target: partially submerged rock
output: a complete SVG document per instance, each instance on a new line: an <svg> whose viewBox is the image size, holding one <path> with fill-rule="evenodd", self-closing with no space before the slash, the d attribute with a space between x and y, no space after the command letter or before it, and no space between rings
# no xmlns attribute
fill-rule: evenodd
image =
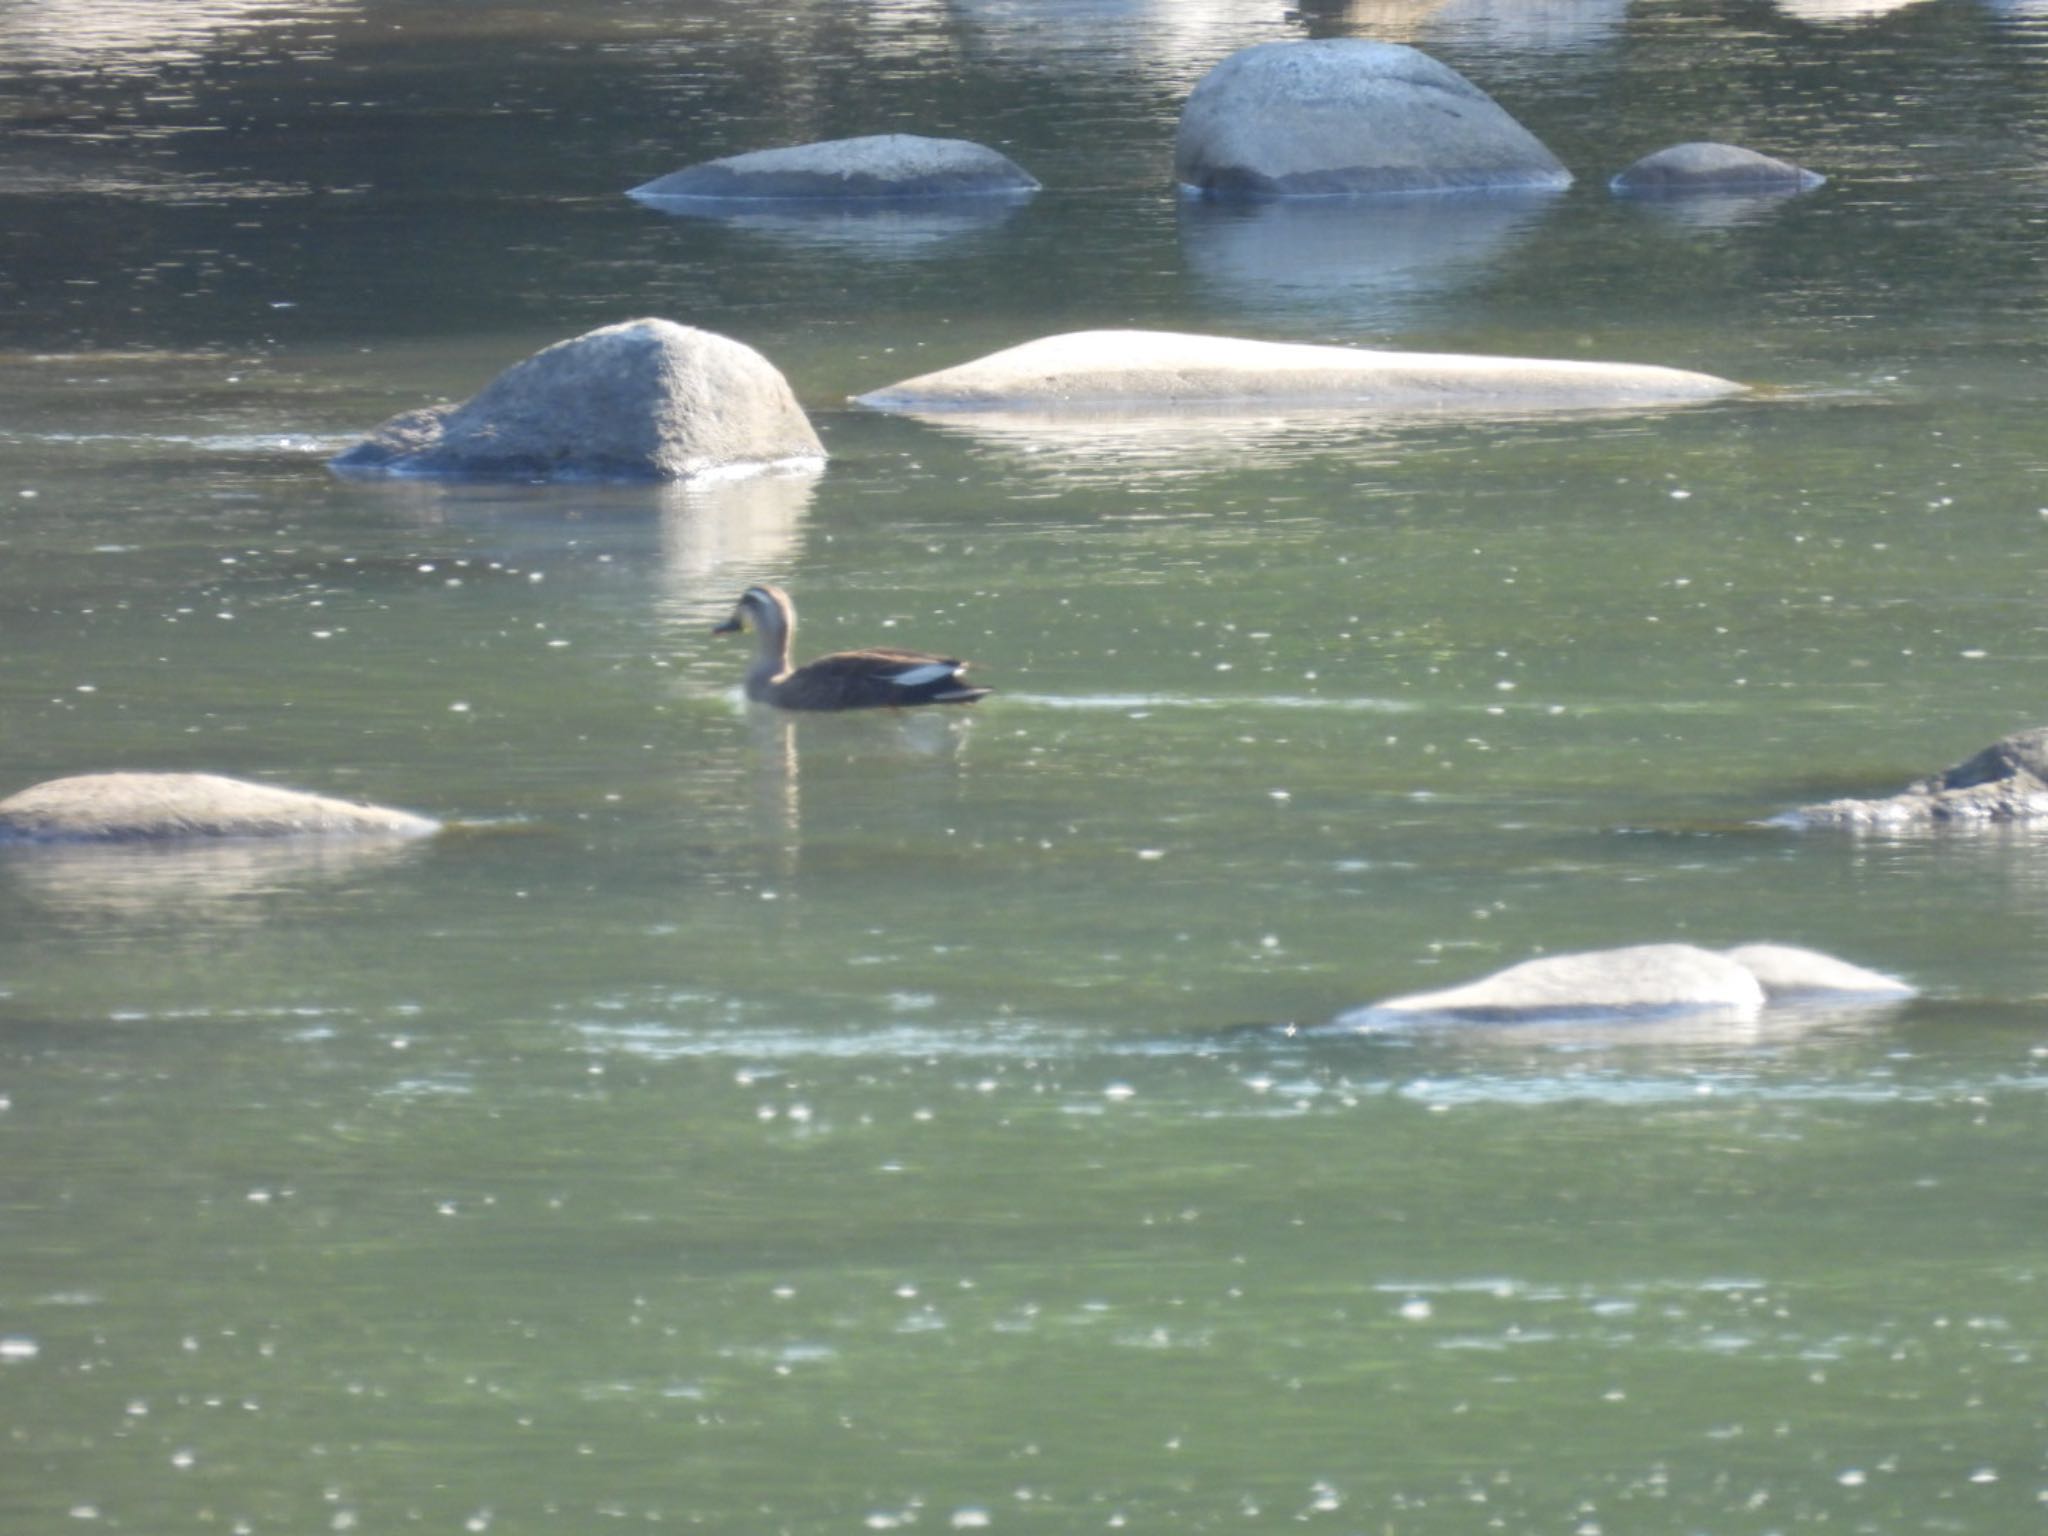
<svg viewBox="0 0 2048 1536"><path fill-rule="evenodd" d="M1670 146L1639 159L1610 179L1613 192L1635 196L1673 196L1694 193L1796 193L1820 186L1826 178L1798 165L1734 145L1702 140Z"/></svg>
<svg viewBox="0 0 2048 1536"><path fill-rule="evenodd" d="M1358 39L1260 43L1223 59L1190 93L1180 118L1175 147L1175 178L1192 194L1228 197L1317 196L1565 187L1572 177L1555 155L1484 92L1455 71L1413 48Z"/></svg>
<svg viewBox="0 0 2048 1536"><path fill-rule="evenodd" d="M1780 825L1825 826L1882 831L1923 829L1944 825L1984 825L2048 819L2048 727L2038 727L2004 737L1965 761L1927 779L1915 782L1893 796L1876 799L1845 798L1801 807L1775 819Z"/></svg>
<svg viewBox="0 0 2048 1536"><path fill-rule="evenodd" d="M1001 153L970 141L898 134L864 136L749 152L693 165L632 188L628 195L644 200L690 199L728 201L862 200L1026 196L1040 189L1040 182Z"/></svg>
<svg viewBox="0 0 2048 1536"><path fill-rule="evenodd" d="M0 801L0 843L152 842L172 839L314 837L419 837L439 831L438 822L409 812L202 773L115 772L47 780Z"/></svg>
<svg viewBox="0 0 2048 1536"><path fill-rule="evenodd" d="M1608 409L1693 403L1740 393L1744 386L1708 375L1650 365L1397 352L1148 331L1088 331L1043 338L856 397L856 403L878 410L913 412L1093 411L1154 412L1196 408L1270 409L1278 404L1400 410Z"/></svg>
<svg viewBox="0 0 2048 1536"><path fill-rule="evenodd" d="M1902 999L1915 995L1915 989L1899 978L1859 966L1807 948L1770 943L1749 943L1725 951L1725 956L1752 973L1763 988L1768 1004L1859 999L1881 1000Z"/></svg>
<svg viewBox="0 0 2048 1536"><path fill-rule="evenodd" d="M755 349L721 335L650 317L608 326L550 346L497 376L468 402L423 408L391 418L360 443L330 461L337 472L489 478L676 479L709 471L824 458L824 449L781 373Z"/></svg>
<svg viewBox="0 0 2048 1536"><path fill-rule="evenodd" d="M1700 1016L1739 1021L1757 1018L1772 1004L1846 1004L1897 1001L1914 995L1906 982L1810 950L1777 944L1754 944L1720 952L1676 942L1536 958L1458 987L1394 998L1342 1015L1338 1023L1366 1029L1422 1020L1500 1022L1639 1019Z"/></svg>

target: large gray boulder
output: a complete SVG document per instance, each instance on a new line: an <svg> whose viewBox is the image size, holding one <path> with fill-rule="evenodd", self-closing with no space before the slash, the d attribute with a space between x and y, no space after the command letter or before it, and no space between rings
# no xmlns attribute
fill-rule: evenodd
<svg viewBox="0 0 2048 1536"><path fill-rule="evenodd" d="M1183 107L1175 144L1175 177L1190 193L1223 197L1313 196L1565 187L1572 177L1556 156L1493 100L1455 71L1411 47L1354 39L1265 43L1227 57L1196 85Z"/></svg>
<svg viewBox="0 0 2048 1536"><path fill-rule="evenodd" d="M1896 978L1796 946L1754 943L1721 953L1682 943L1644 945L1534 959L1454 988L1398 997L1343 1015L1339 1024L1368 1029L1424 1020L1503 1022L1638 1019L1703 1016L1739 1021L1757 1018L1772 1004L1860 1004L1894 1002L1913 996L1913 988Z"/></svg>
<svg viewBox="0 0 2048 1536"><path fill-rule="evenodd" d="M439 831L439 822L407 812L203 773L114 772L47 780L0 801L0 843L137 842L173 839L378 836L419 837Z"/></svg>
<svg viewBox="0 0 2048 1536"><path fill-rule="evenodd" d="M2048 727L2039 727L2005 736L1970 758L1938 774L1911 784L1895 795L1876 799L1845 798L1801 807L1774 819L1778 824L1798 827L1823 826L1872 831L1907 831L1947 825L1980 826L2048 818Z"/></svg>
<svg viewBox="0 0 2048 1536"><path fill-rule="evenodd" d="M877 410L909 412L1145 412L1229 408L1264 410L1287 405L1400 410L1612 409L1700 402L1739 393L1744 386L1712 376L1650 365L1397 352L1148 331L1092 331L1041 338L958 366L915 377L856 397L856 403Z"/></svg>
<svg viewBox="0 0 2048 1536"><path fill-rule="evenodd" d="M631 189L628 195L644 200L693 199L757 201L941 198L1001 196L1022 197L1039 190L1040 183L1003 154L970 141L899 134L856 137L750 152L689 166Z"/></svg>
<svg viewBox="0 0 2048 1536"><path fill-rule="evenodd" d="M1822 185L1826 178L1801 166L1734 145L1701 140L1670 146L1639 159L1611 178L1610 187L1616 193L1635 196L1674 196L1692 193L1794 193Z"/></svg>
<svg viewBox="0 0 2048 1536"><path fill-rule="evenodd" d="M675 479L718 469L825 458L825 451L783 376L759 352L729 337L649 317L608 326L551 346L500 374L468 401L403 412L329 462L339 472L521 479Z"/></svg>

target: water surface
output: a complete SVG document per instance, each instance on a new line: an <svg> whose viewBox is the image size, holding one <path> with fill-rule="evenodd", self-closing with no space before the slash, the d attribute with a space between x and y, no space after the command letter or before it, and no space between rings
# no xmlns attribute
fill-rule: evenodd
<svg viewBox="0 0 2048 1536"><path fill-rule="evenodd" d="M0 788L99 767L201 768L371 798L473 823L424 847L33 852L0 864L0 1392L9 1530L884 1529L1947 1531L2025 1529L2043 1498L2044 847L2031 835L1854 841L1761 825L1800 800L1886 790L2042 718L2044 20L2028 6L1071 4L441 6L337 3L0 7L0 711ZM847 396L1038 335L1096 324L1672 364L1752 382L1756 395L1684 412L1540 419L1275 419L986 431L864 414ZM790 377L833 452L825 473L704 487L476 486L338 481L322 460L393 411L464 394L541 344L641 313L707 326L761 347ZM1177 103L1215 60L1251 41L1340 34L1414 42L1470 75L1555 147L1579 184L1538 204L1221 209L1179 203L1169 182ZM1671 939L1802 942L1913 979L1911 1006L1730 1031L1512 1031L1353 1038L1314 1027L1370 998L1448 984L1538 952ZM1047 187L991 219L704 220L639 208L622 191L696 159L811 138L900 129L994 143ZM794 591L807 652L880 640L967 654L997 694L968 716L778 721L738 702L745 651L706 632L756 579ZM1611 202L1604 178L1643 152L1698 136L1740 141L1829 175L1808 198L1686 210Z"/></svg>

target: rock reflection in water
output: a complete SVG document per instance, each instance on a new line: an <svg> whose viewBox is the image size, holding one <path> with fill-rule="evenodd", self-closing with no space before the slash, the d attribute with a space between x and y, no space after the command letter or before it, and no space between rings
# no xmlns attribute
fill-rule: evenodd
<svg viewBox="0 0 2048 1536"><path fill-rule="evenodd" d="M568 537L587 542L597 532L623 556L659 561L662 571L661 616L682 623L707 625L725 617L739 591L756 581L783 579L797 558L803 525L824 470L808 464L671 482L534 485L483 484L398 477L349 485L348 494L366 497L424 526L448 523L489 527L488 555L521 567L559 550Z"/></svg>
<svg viewBox="0 0 2048 1536"><path fill-rule="evenodd" d="M424 856L427 841L392 838L311 837L187 840L143 843L21 845L8 848L0 862L0 876L24 895L61 914L82 919L163 919L218 925L261 922L270 910L268 898L311 885L326 885L381 872Z"/></svg>
<svg viewBox="0 0 2048 1536"><path fill-rule="evenodd" d="M1722 191L1663 196L1632 196L1625 199L1632 210L1641 210L1642 216L1681 230L1711 230L1730 229L1762 221L1781 211L1787 203L1803 195L1800 188L1766 190Z"/></svg>
<svg viewBox="0 0 2048 1536"><path fill-rule="evenodd" d="M154 75L167 66L192 64L227 34L278 30L310 20L336 16L346 8L329 0L305 0L286 8L269 0L41 0L38 4L0 7L0 62L87 69L114 75Z"/></svg>
<svg viewBox="0 0 2048 1536"><path fill-rule="evenodd" d="M1575 52L1599 47L1614 39L1627 15L1627 0L1351 0L1341 3L1303 6L1316 15L1335 14L1365 35L1425 48L1463 43L1519 53L1524 51Z"/></svg>
<svg viewBox="0 0 2048 1536"><path fill-rule="evenodd" d="M678 623L710 625L726 618L738 593L757 582L783 579L797 560L802 528L823 472L821 468L799 468L732 478L709 477L662 488L660 525L664 578L662 616Z"/></svg>
<svg viewBox="0 0 2048 1536"><path fill-rule="evenodd" d="M1226 407L1186 407L1137 411L952 411L906 412L927 425L972 439L1008 455L1028 456L1039 466L1056 459L1063 469L1100 472L1113 478L1127 478L1134 470L1181 475L1232 467L1255 455L1271 462L1340 445L1354 451L1369 418L1362 408L1309 407L1281 412L1265 406L1257 414L1243 414Z"/></svg>
<svg viewBox="0 0 2048 1536"><path fill-rule="evenodd" d="M784 244L869 259L900 260L941 253L958 239L999 227L1031 199L1028 192L1011 196L984 195L958 198L890 199L856 202L793 199L778 201L637 195L635 200L655 212L674 217L710 220Z"/></svg>
<svg viewBox="0 0 2048 1536"><path fill-rule="evenodd" d="M1927 0L1778 0L1779 9L1795 19L1816 23L1856 22L1875 19L1915 5L1924 4Z"/></svg>
<svg viewBox="0 0 2048 1536"><path fill-rule="evenodd" d="M1390 331L1404 325L1417 302L1470 283L1527 237L1554 204L1558 193L1519 193L1482 195L1417 194L1346 198L1298 198L1236 203L1184 200L1178 211L1180 238L1189 268L1210 298L1259 314L1310 312L1323 321L1357 329Z"/></svg>

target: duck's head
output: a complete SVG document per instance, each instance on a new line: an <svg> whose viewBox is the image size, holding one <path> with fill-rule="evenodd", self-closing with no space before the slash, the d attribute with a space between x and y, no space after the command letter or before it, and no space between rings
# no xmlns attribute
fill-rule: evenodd
<svg viewBox="0 0 2048 1536"><path fill-rule="evenodd" d="M779 587L763 584L750 587L743 593L730 617L711 631L714 635L738 633L750 627L759 632L788 634L794 627L794 609L786 594Z"/></svg>

